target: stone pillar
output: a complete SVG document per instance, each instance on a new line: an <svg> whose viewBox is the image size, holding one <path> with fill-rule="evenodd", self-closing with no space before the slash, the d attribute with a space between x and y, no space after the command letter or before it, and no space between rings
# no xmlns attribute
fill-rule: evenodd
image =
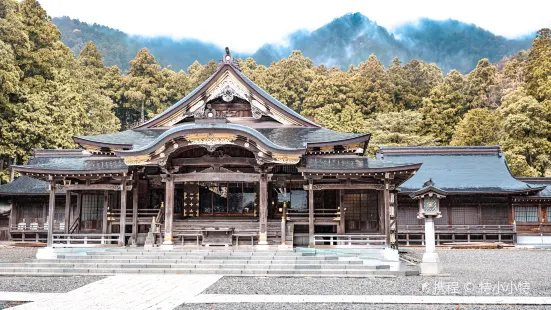
<svg viewBox="0 0 551 310"><path fill-rule="evenodd" d="M120 214L120 223L119 228L120 226L119 239L119 245L121 246L125 246L125 236L126 220L127 198L127 191L126 178L123 178L121 185L121 193Z"/></svg>
<svg viewBox="0 0 551 310"><path fill-rule="evenodd" d="M436 249L435 244L435 232L434 221L433 217L427 217L425 220L425 245L426 249L425 253L435 253Z"/></svg>
<svg viewBox="0 0 551 310"><path fill-rule="evenodd" d="M70 216L71 198L71 194L69 190L66 191L65 210L65 217L64 221L65 225L64 233L67 234L69 233L70 225Z"/></svg>
<svg viewBox="0 0 551 310"><path fill-rule="evenodd" d="M53 247L53 235L55 208L55 181L51 180L49 183L50 190L49 195L49 202L48 217L47 219L48 223L47 244L48 247Z"/></svg>
<svg viewBox="0 0 551 310"><path fill-rule="evenodd" d="M138 182L136 182L132 190L133 215L132 220L132 246L137 246L138 224L138 198L139 200L138 193Z"/></svg>
<svg viewBox="0 0 551 310"><path fill-rule="evenodd" d="M172 175L167 175L165 185L165 212L164 235L164 239L163 243L161 247L164 249L172 249L173 247L172 225L173 225L174 200L174 181Z"/></svg>
<svg viewBox="0 0 551 310"><path fill-rule="evenodd" d="M107 234L108 232L108 218L109 198L109 193L106 189L104 192L103 203L103 213L102 232L103 234Z"/></svg>
<svg viewBox="0 0 551 310"><path fill-rule="evenodd" d="M313 180L308 180L308 194L309 220L309 247L314 247L314 236L315 232L314 215L314 199L313 184Z"/></svg>
<svg viewBox="0 0 551 310"><path fill-rule="evenodd" d="M259 228L259 240L258 245L268 245L267 238L267 213L268 201L267 176L264 172L260 175L259 190L259 223L260 227Z"/></svg>

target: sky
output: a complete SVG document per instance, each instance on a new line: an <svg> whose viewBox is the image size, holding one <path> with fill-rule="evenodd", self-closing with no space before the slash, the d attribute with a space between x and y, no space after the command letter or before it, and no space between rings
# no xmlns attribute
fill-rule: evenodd
<svg viewBox="0 0 551 310"><path fill-rule="evenodd" d="M167 36L175 39L192 38L222 46L230 46L232 50L250 54L265 43L275 43L284 44L286 36L299 29L314 30L347 13L360 12L390 31L405 23L413 23L420 18L429 18L438 20L453 19L468 23L473 23L496 34L512 38L532 33L543 27L551 27L551 0L524 0L520 2L507 0L380 0L376 1L342 0L283 0L269 1L236 0L228 1L206 0L38 0L51 17L67 16L89 23L96 23L120 30L130 34L149 36Z"/></svg>

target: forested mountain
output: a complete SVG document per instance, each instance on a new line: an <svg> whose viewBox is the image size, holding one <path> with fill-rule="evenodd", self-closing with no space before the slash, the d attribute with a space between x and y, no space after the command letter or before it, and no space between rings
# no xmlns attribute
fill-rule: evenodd
<svg viewBox="0 0 551 310"><path fill-rule="evenodd" d="M349 14L350 24L341 19L334 21L331 27L347 35L335 36L332 31L319 30L310 34L295 35L294 42L310 52L309 46L320 40L336 41L335 50L319 45L318 49L334 58L344 48L360 63L343 69L317 64L297 49L266 67L250 57L239 60L243 73L284 104L327 128L345 132L373 133L368 152L372 157L380 145L501 145L511 170L517 176L551 176L551 30L544 28L537 32L530 49L493 62L486 58L479 59L473 69L467 73L452 70L446 73L436 64L415 58L413 53L403 49L407 44L360 16ZM0 0L0 161L25 163L34 148L76 148L71 136L109 133L130 128L142 119L152 118L185 96L216 71L217 63L212 60L203 65L196 60L184 70L175 70L175 65L164 68L159 58L147 48L132 51L140 43L120 32L100 26L89 26L96 30L81 30L87 37L72 36L73 51L61 41L62 34L36 0ZM359 32L351 30L368 26L372 38L392 45L404 58L393 58L390 65L384 66L391 54L384 54L383 61L373 54L361 59L363 45L370 39L357 40L358 45L346 46L350 38L358 37ZM471 47L468 51L497 49L506 42L496 38L495 45ZM109 65L125 57L131 57L126 71ZM224 52L214 50L207 58L220 59ZM426 40L426 50L441 39ZM94 35L103 38L98 47L93 41ZM7 171L0 169L0 180L5 180ZM128 46L117 45L122 40L130 40ZM479 32L482 38L490 36L487 32ZM73 53L77 45L83 46Z"/></svg>
<svg viewBox="0 0 551 310"><path fill-rule="evenodd" d="M316 64L323 64L328 67L337 66L344 70L350 65L357 65L373 53L386 66L390 65L395 56L406 62L414 58L436 63L445 72L455 69L466 74L475 67L479 59L486 58L493 62L520 50L529 48L532 38L512 40L499 36L476 26L453 20L439 21L423 19L414 24L407 24L400 27L393 34L360 13L345 15L312 32L300 30L287 37L288 45L267 44L258 49L252 56L259 64L267 65L286 57L294 50L300 50ZM106 65L116 65L123 70L128 70L128 63L141 47L147 47L163 66L168 66L176 70L185 69L196 60L203 64L218 57L223 48L193 39L175 40L161 37L149 38L130 36L117 30L95 24L91 25L65 17L53 19L61 32L63 42L76 53L89 41L93 41L104 56ZM239 55L245 57L250 55Z"/></svg>
<svg viewBox="0 0 551 310"><path fill-rule="evenodd" d="M161 37L147 38L149 37L131 36L118 30L97 24L89 24L67 17L54 18L53 21L61 32L62 38L62 42L77 54L78 54L88 41L92 41L104 57L105 65L110 66L115 65L124 71L129 70L129 61L132 60L139 50L144 47L148 48L163 66L170 67L176 70L185 69L195 61L198 61L204 64L213 59L217 59L222 52L223 48L194 39L174 40L170 38Z"/></svg>

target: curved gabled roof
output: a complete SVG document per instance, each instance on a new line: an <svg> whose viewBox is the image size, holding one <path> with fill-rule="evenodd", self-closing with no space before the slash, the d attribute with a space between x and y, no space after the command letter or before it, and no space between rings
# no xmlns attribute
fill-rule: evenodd
<svg viewBox="0 0 551 310"><path fill-rule="evenodd" d="M415 175L401 186L402 192L413 192L421 189L428 179L432 179L439 188L451 194L508 194L537 192L545 188L541 186L533 186L514 178L508 168L505 157L502 153L499 146L459 147L447 146L443 147L382 147L378 158L398 163L422 163L421 167Z"/></svg>
<svg viewBox="0 0 551 310"><path fill-rule="evenodd" d="M263 136L274 144L278 145L284 148L301 149L308 147L315 147L327 144L327 145L344 144L369 141L370 134L358 134L337 132L323 127L298 127L252 128L236 124L209 124L209 126L219 126L223 125L227 128L247 128L250 132L254 132ZM150 129L136 129L128 130L117 133L92 136L75 136L73 140L83 146L90 145L115 149L137 149L145 146L153 142L170 130L174 131L187 130L195 128L205 128L205 124L187 124L174 127L171 129L166 128Z"/></svg>
<svg viewBox="0 0 551 310"><path fill-rule="evenodd" d="M152 128L156 126L157 124L170 117L175 113L184 109L198 98L204 95L207 89L227 71L230 71L238 79L254 94L265 100L271 107L277 109L283 114L295 119L300 125L307 127L320 127L319 125L304 117L291 109L270 95L247 77L238 69L229 63L218 66L217 71L195 89L186 96L167 109L150 120L136 127L136 129Z"/></svg>

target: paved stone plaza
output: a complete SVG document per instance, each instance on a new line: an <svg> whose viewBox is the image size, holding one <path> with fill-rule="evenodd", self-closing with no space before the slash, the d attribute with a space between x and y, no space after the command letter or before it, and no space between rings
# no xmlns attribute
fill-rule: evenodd
<svg viewBox="0 0 551 310"><path fill-rule="evenodd" d="M253 277L222 277L215 275L125 275L105 277L82 276L78 277L0 277L0 309L11 301L24 300L29 302L12 309L195 309L398 309L549 309L551 305L551 285L548 280L551 275L551 250L504 249L500 250L439 250L444 266L444 275L436 277L352 278ZM33 250L2 249L1 262L23 261ZM15 255L10 260L10 251Z"/></svg>

